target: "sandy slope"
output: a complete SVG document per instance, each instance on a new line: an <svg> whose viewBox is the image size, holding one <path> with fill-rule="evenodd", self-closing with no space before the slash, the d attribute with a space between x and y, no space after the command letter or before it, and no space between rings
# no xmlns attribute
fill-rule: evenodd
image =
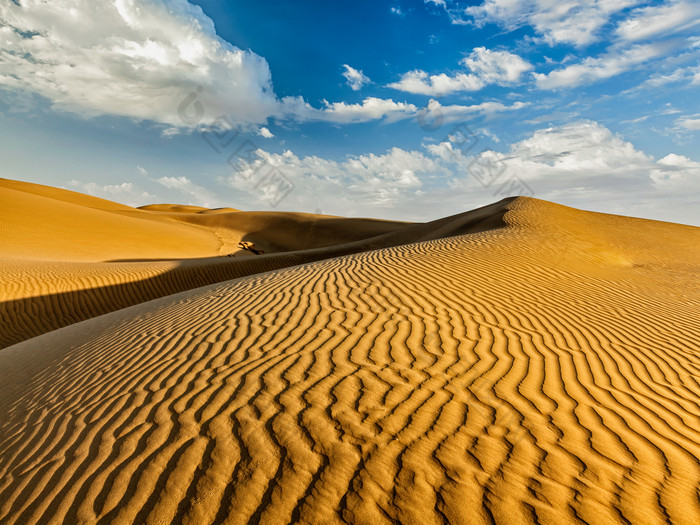
<svg viewBox="0 0 700 525"><path fill-rule="evenodd" d="M71 262L96 262L159 259L180 259L218 256L238 251L235 245L242 240L251 240L268 253L315 248L350 242L397 230L409 223L371 219L351 219L300 213L260 212L240 212L231 208L209 210L201 207L166 204L146 206L138 209L67 190L0 178L0 260L14 259Z"/></svg>
<svg viewBox="0 0 700 525"><path fill-rule="evenodd" d="M213 234L203 229L175 222L154 213L143 212L105 200L64 190L0 178L0 241L2 245L1 258L40 260L45 261L102 261L124 258L180 258L218 255L221 244Z"/></svg>
<svg viewBox="0 0 700 525"><path fill-rule="evenodd" d="M210 210L193 206L153 205L138 209L57 188L0 179L0 308L0 348L13 344L67 325L159 297L213 283L320 259L417 241L497 227L505 210L503 203L425 224L416 224L370 219L357 219L296 213L268 212L238 212L229 208ZM235 247L240 240L252 241L267 254L257 257ZM221 253L234 253L236 258L222 257Z"/></svg>
<svg viewBox="0 0 700 525"><path fill-rule="evenodd" d="M673 523L700 524L700 296L697 285L699 228L583 212L532 199L516 199L485 208L469 218L455 218L390 234L396 246L334 258L187 291L82 322L0 350L0 523L340 523ZM400 245L428 236L438 240ZM474 233L439 239L444 233Z"/></svg>
<svg viewBox="0 0 700 525"><path fill-rule="evenodd" d="M297 213L261 212L239 212L231 208L210 210L202 207L166 204L146 206L139 209L66 190L0 178L0 348L73 323L148 300L211 283L327 257L319 251L310 254L288 253L342 245L396 231L410 224L372 219L352 219ZM268 254L264 261L238 260L251 254L236 247L240 240L253 241ZM368 247L350 246L333 254L351 253ZM232 253L237 256L235 260L221 256Z"/></svg>

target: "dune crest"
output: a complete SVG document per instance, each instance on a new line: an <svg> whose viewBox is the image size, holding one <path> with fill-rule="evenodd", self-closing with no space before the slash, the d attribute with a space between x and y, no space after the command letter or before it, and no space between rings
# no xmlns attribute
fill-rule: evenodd
<svg viewBox="0 0 700 525"><path fill-rule="evenodd" d="M67 325L163 296L213 283L280 268L363 251L503 226L502 218L511 199L452 217L424 224L284 212L243 212L171 205L155 205L137 209L69 191L32 184L0 179L0 199L12 205L0 207L0 243L4 248L0 261L0 347L8 346ZM240 241L253 241L266 255L255 260L245 257L227 258L222 255L246 256L251 254L237 246ZM191 211L171 211L185 208Z"/></svg>
<svg viewBox="0 0 700 525"><path fill-rule="evenodd" d="M5 523L499 523L700 523L700 296L697 285L699 228L585 212L537 200L517 198L434 223L412 225L337 248L363 253L339 253L317 248L325 259L185 291L90 319L0 350L0 377L6 392L0 399L0 522ZM314 253L310 251L241 258L257 262Z"/></svg>

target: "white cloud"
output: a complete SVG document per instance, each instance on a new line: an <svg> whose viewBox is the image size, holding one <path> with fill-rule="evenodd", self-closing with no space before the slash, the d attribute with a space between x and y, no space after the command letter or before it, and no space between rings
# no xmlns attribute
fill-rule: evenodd
<svg viewBox="0 0 700 525"><path fill-rule="evenodd" d="M663 166L669 168L692 169L696 169L700 168L700 163L693 161L685 156L674 154L669 154L658 161L658 165Z"/></svg>
<svg viewBox="0 0 700 525"><path fill-rule="evenodd" d="M653 200L646 211L637 213L669 221L700 225L700 216L698 212L698 204L700 204L700 162L696 162L684 156L674 154L670 154L657 161L656 165L650 172L650 177L653 183Z"/></svg>
<svg viewBox="0 0 700 525"><path fill-rule="evenodd" d="M265 138L273 138L274 134L266 127L261 127L258 132L259 135Z"/></svg>
<svg viewBox="0 0 700 525"><path fill-rule="evenodd" d="M700 23L700 5L696 2L674 1L666 4L655 6L649 6L634 10L629 18L620 23L616 31L617 36L628 41L635 41L645 39L673 31L683 30L694 26Z"/></svg>
<svg viewBox="0 0 700 525"><path fill-rule="evenodd" d="M688 130L700 130L700 118L694 118L687 117L676 120L676 125Z"/></svg>
<svg viewBox="0 0 700 525"><path fill-rule="evenodd" d="M266 170L265 166L274 166L296 186L287 197L281 208L305 211L321 208L330 214L370 216L408 220L425 220L462 212L531 189L537 197L586 209L690 223L700 223L697 205L700 194L700 163L679 155L670 154L658 161L598 123L582 120L563 126L541 129L502 152L487 150L479 152L481 143L473 136L466 142L470 146L461 151L458 133L448 133L449 141L424 145L424 151L410 151L394 148L381 155L355 155L336 161L315 156L299 157L290 151L280 154L257 151L258 160L243 170L226 179L225 183L248 195L249 201L265 207L265 195L254 189L255 178ZM497 176L493 182L484 178L484 166L491 166Z"/></svg>
<svg viewBox="0 0 700 525"><path fill-rule="evenodd" d="M137 172L143 176L148 177L148 171L144 168L139 165L137 165L136 170L137 168Z"/></svg>
<svg viewBox="0 0 700 525"><path fill-rule="evenodd" d="M546 74L540 73L533 73L537 86L543 89L553 89L565 87L574 87L612 77L662 55L668 49L667 45L657 44L646 44L637 46L621 51L612 51L598 58L589 57L578 63L559 69L554 70Z"/></svg>
<svg viewBox="0 0 700 525"><path fill-rule="evenodd" d="M162 177L154 181L167 188L176 190L192 198L187 204L197 205L211 208L216 207L220 207L224 205L216 195L211 191L193 182L187 177L182 176L178 177Z"/></svg>
<svg viewBox="0 0 700 525"><path fill-rule="evenodd" d="M508 153L503 155L515 158L523 169L523 176L530 178L538 178L544 175L540 170L559 173L574 173L588 177L608 177L615 174L619 175L651 162L651 157L635 149L632 144L613 134L606 127L594 122L582 121L558 127L552 127L536 131L532 136L513 145Z"/></svg>
<svg viewBox="0 0 700 525"><path fill-rule="evenodd" d="M177 127L171 126L166 128L162 129L161 134L162 137L169 138L179 135L183 133L183 129Z"/></svg>
<svg viewBox="0 0 700 525"><path fill-rule="evenodd" d="M469 69L483 81L488 84L509 84L518 82L522 74L532 69L534 67L519 56L507 51L497 51L489 50L483 47L478 47L473 50L471 54L460 61L460 63Z"/></svg>
<svg viewBox="0 0 700 525"><path fill-rule="evenodd" d="M689 68L678 68L670 73L665 75L661 74L655 74L650 77L644 84L646 86L656 87L685 80Z"/></svg>
<svg viewBox="0 0 700 525"><path fill-rule="evenodd" d="M460 133L466 128L445 126L446 142L426 144L420 152L392 148L381 154L350 155L338 160L312 156L300 157L289 151L279 154L256 150L257 161L223 179L224 187L235 187L237 202L223 202L221 189L203 186L186 177L161 177L154 182L186 195L185 203L210 207L243 204L246 209L268 209L268 195L255 185L273 165L293 183L294 189L276 209L307 211L319 208L330 214L414 220L428 220L466 211L519 192L517 182L521 181L534 191L536 197L586 209L695 224L700 224L700 162L672 153L657 160L596 122L580 121L561 126L541 129L500 151L484 150L479 135L468 136L467 147L460 151ZM108 185L70 181L69 188L135 206L164 201L130 182ZM489 162L499 176L492 183L482 184L477 176Z"/></svg>
<svg viewBox="0 0 700 525"><path fill-rule="evenodd" d="M501 143L501 139L494 133L488 129L484 128L478 130L479 134L487 138L490 138L493 142L497 143Z"/></svg>
<svg viewBox="0 0 700 525"><path fill-rule="evenodd" d="M211 123L218 115L227 114L242 122L263 122L278 111L278 102L272 90L269 68L265 60L252 52L238 49L216 35L213 22L199 7L182 0L117 0L113 2L97 2L90 0L24 0L20 3L5 2L0 5L0 86L36 93L50 100L55 108L88 116L113 115L153 121L177 127L188 126L188 116L202 124Z"/></svg>
<svg viewBox="0 0 700 525"><path fill-rule="evenodd" d="M116 0L112 2L95 2L91 0L24 0L20 3L0 2L0 89L37 94L51 101L53 108L89 117L107 115L153 121L164 125L163 136L169 137L188 129L222 125L221 116L226 116L233 125L265 124L269 118L297 118L301 120L325 120L333 122L357 122L389 116L375 110L381 106L390 113L405 112L409 105L372 98L362 109L336 102L320 109L313 108L300 97L277 98L273 89L269 67L265 59L251 51L243 51L216 35L213 21L198 7L184 0ZM352 82L368 81L360 71L352 70L360 75ZM354 110L355 118L346 117Z"/></svg>
<svg viewBox="0 0 700 525"><path fill-rule="evenodd" d="M487 101L477 104L467 106L461 105L443 105L435 99L431 99L427 105L418 115L419 123L422 121L433 123L439 125L465 121L477 115L491 115L502 112L518 110L530 104L518 101L509 106L497 101Z"/></svg>
<svg viewBox="0 0 700 525"><path fill-rule="evenodd" d="M295 185L294 190L284 202L284 209L311 210L322 206L324 210L332 209L334 213L349 215L368 214L381 214L384 207L392 207L403 201L421 193L425 184L445 173L444 169L433 159L420 152L393 148L381 155L372 154L348 156L342 161L330 160L315 156L299 157L290 151L278 155L257 149L258 160L245 168L224 179L224 183L242 192L249 192L251 202L257 200L259 206L266 207L266 193L254 190L255 182L261 173L267 172L273 166Z"/></svg>
<svg viewBox="0 0 700 525"><path fill-rule="evenodd" d="M461 73L451 77L443 73L438 75L429 75L425 71L419 70L415 70L402 74L400 81L389 84L387 87L410 93L434 96L441 96L460 91L475 91L482 88L486 85L474 75Z"/></svg>
<svg viewBox="0 0 700 525"><path fill-rule="evenodd" d="M158 201L158 197L140 188L136 185L130 182L126 182L119 184L109 184L105 185L94 182L84 182L77 180L70 180L66 185L72 190L135 207L153 203Z"/></svg>
<svg viewBox="0 0 700 525"><path fill-rule="evenodd" d="M370 82L370 79L360 70L358 70L346 64L342 66L346 69L342 74L345 78L348 85L352 90L356 91L360 90L362 86Z"/></svg>
<svg viewBox="0 0 700 525"><path fill-rule="evenodd" d="M445 74L431 75L421 70L415 70L403 74L400 81L388 85L388 87L407 92L433 96L440 96L462 91L476 91L490 84L508 85L518 82L523 73L532 69L532 65L527 62L520 57L507 51L494 51L481 47L476 47L469 55L459 62L471 71L471 73L458 73L452 76Z"/></svg>
<svg viewBox="0 0 700 525"><path fill-rule="evenodd" d="M467 7L463 12L472 18L478 27L488 23L495 23L510 31L526 25L532 26L550 44L567 43L579 46L588 44L598 39L598 33L614 13L633 5L638 4L640 0L592 0L584 2L577 0L485 0L482 5Z"/></svg>
<svg viewBox="0 0 700 525"><path fill-rule="evenodd" d="M425 107L420 108L412 104L373 97L367 97L360 103L351 104L344 102L338 102L330 103L324 100L324 105L321 109L314 108L299 98L285 100L285 108L289 117L301 121L320 121L341 124L359 123L384 119L385 122L393 122L409 118L423 119L438 118L444 119L441 123L446 123L464 119L479 114L488 115L500 112L520 109L529 104L521 102L515 102L510 106L494 101L488 101L469 106L459 105L442 106L437 100L431 99ZM436 113L436 109L440 114L439 118Z"/></svg>
<svg viewBox="0 0 700 525"><path fill-rule="evenodd" d="M700 84L700 64L692 66L685 66L677 67L671 71L670 68L663 67L667 64L661 64L657 71L649 76L650 77L637 86L622 93L625 94L642 90L646 88L657 88L660 86L665 86L671 84L683 85L690 86Z"/></svg>
<svg viewBox="0 0 700 525"><path fill-rule="evenodd" d="M504 178L514 174L536 190L537 197L586 209L690 223L700 222L697 206L700 195L700 164L682 156L671 154L657 161L597 122L581 121L558 127L552 127L537 131L528 138L512 145L507 153L493 153L495 161L503 163L508 167Z"/></svg>
<svg viewBox="0 0 700 525"><path fill-rule="evenodd" d="M391 99L382 99L374 97L366 97L362 103L350 104L343 102L330 103L325 100L323 109L316 109L306 105L293 109L298 120L315 120L343 124L363 122L385 118L389 121L395 121L413 116L419 110L415 105L402 102L395 102Z"/></svg>
<svg viewBox="0 0 700 525"><path fill-rule="evenodd" d="M644 115L644 116L633 119L628 119L620 121L620 123L636 123L643 122L649 119L651 115Z"/></svg>
<svg viewBox="0 0 700 525"><path fill-rule="evenodd" d="M484 151L478 155L504 165L509 171L529 183L536 183L539 189L561 185L571 187L588 186L605 188L614 177L622 178L638 174L640 170L654 167L653 159L616 135L600 124L588 121L581 121L562 126L545 128L535 131L530 137L512 144L506 152ZM427 146L429 151L444 158L448 152L450 157L458 157L461 164L468 164L474 159L464 155L449 142Z"/></svg>

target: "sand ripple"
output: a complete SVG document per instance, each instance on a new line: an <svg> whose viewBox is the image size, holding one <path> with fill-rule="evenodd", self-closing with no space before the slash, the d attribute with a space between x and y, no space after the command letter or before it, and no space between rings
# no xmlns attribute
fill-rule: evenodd
<svg viewBox="0 0 700 525"><path fill-rule="evenodd" d="M517 200L506 217L507 228L359 253L217 284L152 301L64 328L0 351L0 378L5 389L0 404L0 523L504 523L700 523L700 301L688 252L673 237L698 234L682 227L651 225L669 230L662 249L643 243L645 221L626 223L630 235L616 244L577 235L587 220L583 212L570 228L564 215L556 228L536 227L544 209L534 201ZM586 251L580 243L609 248Z"/></svg>

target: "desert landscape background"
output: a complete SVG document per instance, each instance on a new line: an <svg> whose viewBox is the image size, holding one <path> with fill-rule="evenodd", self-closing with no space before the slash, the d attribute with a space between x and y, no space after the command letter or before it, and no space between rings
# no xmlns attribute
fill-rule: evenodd
<svg viewBox="0 0 700 525"><path fill-rule="evenodd" d="M583 211L531 198L508 198L482 208L425 224L273 212L249 212L170 205L134 208L56 188L2 179L0 183L1 304L0 397L0 523L543 523L700 523L700 296L698 289L700 228ZM240 240L253 242L266 253L257 256L235 248Z"/></svg>

